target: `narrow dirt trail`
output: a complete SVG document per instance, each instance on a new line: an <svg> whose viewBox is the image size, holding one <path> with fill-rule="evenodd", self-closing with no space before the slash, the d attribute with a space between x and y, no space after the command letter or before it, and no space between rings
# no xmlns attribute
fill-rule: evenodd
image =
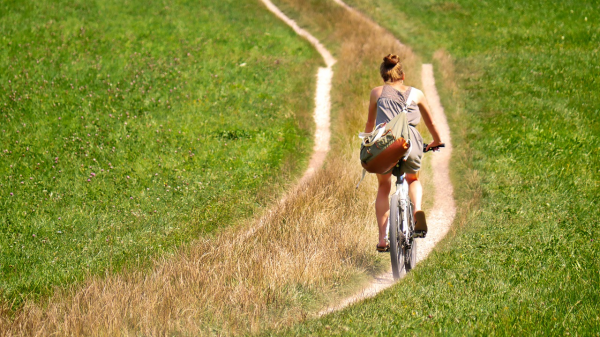
<svg viewBox="0 0 600 337"><path fill-rule="evenodd" d="M294 30L299 35L312 44L322 57L327 67L319 67L317 74L316 92L314 97L315 107L313 114L316 128L315 128L313 152L307 168L298 182L287 191L279 200L279 204L267 211L258 222L256 226L250 228L243 236L247 239L258 231L273 215L274 210L286 203L287 196L295 194L302 185L308 181L323 164L330 149L330 143L331 133L330 128L331 92L333 73L333 66L337 61L327 49L322 45L318 39L302 28L293 20L288 17L269 0L261 0L265 7Z"/></svg>
<svg viewBox="0 0 600 337"><path fill-rule="evenodd" d="M446 145L445 149L430 156L434 173L433 180L435 188L435 201L432 210L428 215L428 221L431 225L426 238L421 240L418 252L418 261L423 260L431 251L437 242L444 238L448 231L455 217L456 211L453 186L451 182L449 171L449 166L453 148L450 135L450 129L436 89L433 71L433 66L430 64L424 64L422 68L422 80L424 91L429 103L441 137Z"/></svg>
<svg viewBox="0 0 600 337"><path fill-rule="evenodd" d="M435 84L433 68L432 64L422 64L422 79L423 91L428 100L435 121L442 139L447 147L442 151L428 156L432 159L433 175L433 185L435 186L434 205L431 212L427 215L429 230L426 238L419 240L417 263L425 259L439 241L443 239L449 230L455 216L456 210L452 185L449 172L449 165L452 152L452 145L450 135L450 130ZM329 307L319 312L320 316L342 309L358 301L372 297L395 283L391 270L376 277L365 287L353 295L342 300L338 304ZM333 1L350 11L362 17L374 25L378 25L360 12L340 0Z"/></svg>
<svg viewBox="0 0 600 337"><path fill-rule="evenodd" d="M315 98L315 103L314 118L316 126L313 151L308 167L299 182L300 185L312 176L319 167L321 167L330 148L329 144L331 136L330 129L330 114L331 104L330 100L331 82L333 75L332 67L337 62L330 52L322 45L318 39L305 30L299 27L296 22L288 17L282 12L269 0L261 0L270 11L287 24L298 34L310 42L320 54L323 58L327 67L323 67L319 68L317 76L317 84Z"/></svg>
<svg viewBox="0 0 600 337"><path fill-rule="evenodd" d="M82 284L58 291L46 301L28 301L19 312L9 319L0 316L0 335L177 335L231 335L257 332L266 327L275 329L300 320L306 315L302 308L302 288L325 294L335 292L334 282L348 273L364 271L368 247L372 247L368 235L373 228L367 225L373 216L367 210L372 199L355 191L353 183L359 168L347 166L348 158L337 154L328 157L331 165L321 169L330 148L330 93L335 60L319 41L284 15L268 0L261 0L265 6L315 46L325 60L326 67L318 69L314 116L316 125L313 153L307 169L300 180L263 214L252 219L245 226L225 228L213 236L200 238L191 245L171 255L157 258L150 271L143 269L91 277ZM377 39L383 28L362 30L361 39L346 44L348 53L341 53L337 75L346 76L355 72L345 55L370 44L372 40L385 42L385 50L378 51L377 56L398 45L392 37ZM437 202L447 201L436 207L442 209L439 215L431 214L430 244L422 243L422 252L429 251L444 234L452 220L448 208L453 202L451 185L447 185L446 195L450 198L436 197ZM372 295L391 284L383 278L331 310L339 309L353 302ZM347 15L341 32L352 32L368 21L372 29L376 23ZM436 170L434 183L439 187L449 184L448 173ZM436 156L443 162L433 164L446 170L451 147ZM426 86L425 91L436 114L443 111L434 96ZM365 234L339 238L340 228ZM346 115L349 119L363 118L352 107ZM344 258L359 262L351 265L339 264ZM445 141L449 140L447 126L442 132ZM332 228L331 223L340 219L340 227ZM446 118L435 117L440 125ZM301 285L300 290L289 285Z"/></svg>

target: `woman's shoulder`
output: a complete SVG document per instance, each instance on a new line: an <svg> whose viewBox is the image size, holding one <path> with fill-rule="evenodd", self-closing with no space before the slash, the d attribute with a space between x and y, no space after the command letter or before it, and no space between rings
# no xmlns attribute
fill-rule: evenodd
<svg viewBox="0 0 600 337"><path fill-rule="evenodd" d="M411 87L411 91L415 92L413 93L419 95L423 95L423 92L419 89L415 87Z"/></svg>
<svg viewBox="0 0 600 337"><path fill-rule="evenodd" d="M411 87L411 92L413 96L413 101L419 104L424 97L424 93L419 89L415 87Z"/></svg>
<svg viewBox="0 0 600 337"><path fill-rule="evenodd" d="M372 89L370 95L371 99L376 101L381 95L383 88L383 86L379 86Z"/></svg>
<svg viewBox="0 0 600 337"><path fill-rule="evenodd" d="M380 86L373 88L371 91L371 95L375 94L379 94L380 95L382 91L384 86Z"/></svg>

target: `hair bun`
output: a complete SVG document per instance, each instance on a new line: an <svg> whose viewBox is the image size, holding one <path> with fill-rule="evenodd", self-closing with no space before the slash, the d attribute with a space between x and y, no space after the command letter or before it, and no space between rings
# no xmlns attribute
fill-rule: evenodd
<svg viewBox="0 0 600 337"><path fill-rule="evenodd" d="M385 66L392 67L398 64L400 61L398 56L394 54L388 54L388 55L383 58L383 59Z"/></svg>

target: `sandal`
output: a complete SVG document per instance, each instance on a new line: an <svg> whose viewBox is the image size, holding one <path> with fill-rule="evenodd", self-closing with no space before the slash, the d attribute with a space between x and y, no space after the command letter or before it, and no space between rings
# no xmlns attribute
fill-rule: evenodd
<svg viewBox="0 0 600 337"><path fill-rule="evenodd" d="M388 252L390 247L389 243L386 243L386 246L381 247L383 246L376 245L376 250L381 253Z"/></svg>
<svg viewBox="0 0 600 337"><path fill-rule="evenodd" d="M414 237L423 238L426 236L428 228L427 226L425 214L423 211L417 211L415 214L415 220Z"/></svg>

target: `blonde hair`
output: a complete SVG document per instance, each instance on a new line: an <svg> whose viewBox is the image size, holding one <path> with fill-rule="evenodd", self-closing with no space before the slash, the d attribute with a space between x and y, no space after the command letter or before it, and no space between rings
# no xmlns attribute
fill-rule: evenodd
<svg viewBox="0 0 600 337"><path fill-rule="evenodd" d="M380 74L382 78L385 82L394 82L402 79L402 77L404 74L402 65L398 56L394 54L389 54L383 58L383 62L380 66Z"/></svg>

